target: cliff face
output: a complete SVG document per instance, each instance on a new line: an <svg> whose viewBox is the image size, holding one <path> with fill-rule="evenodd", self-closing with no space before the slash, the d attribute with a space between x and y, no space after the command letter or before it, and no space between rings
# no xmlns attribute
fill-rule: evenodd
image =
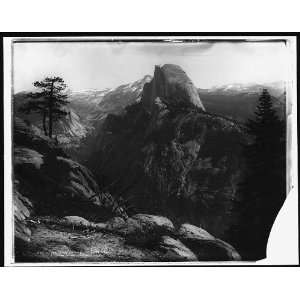
<svg viewBox="0 0 300 300"><path fill-rule="evenodd" d="M218 237L226 238L225 232L233 220L231 213L232 202L240 176L240 169L242 165L240 158L240 144L243 139L243 133L238 124L218 116L206 113L196 90L184 72L178 66L166 65L162 67L156 67L152 81L145 84L141 102L127 107L124 113L118 116L109 115L100 129L97 136L97 146L89 161L89 166L112 194L121 194L138 212L157 213L165 215L178 222L190 222L207 230Z"/></svg>
<svg viewBox="0 0 300 300"><path fill-rule="evenodd" d="M64 148L77 147L80 145L80 141L87 135L90 128L77 113L73 110L71 106L68 106L64 109L67 115L53 123L53 134L57 139L60 145L64 147ZM14 112L15 116L31 124L40 129L43 129L42 122L42 118L41 114L34 112L27 114L21 111L21 107L28 101L33 99L26 93L19 93L14 95L14 99L13 103L14 107Z"/></svg>
<svg viewBox="0 0 300 300"><path fill-rule="evenodd" d="M199 97L198 91L197 90L190 79L187 75L178 65L167 64L161 67L159 66L155 66L154 76L151 82L144 85L142 100L142 104L149 109L153 108L154 102L158 96L165 104L172 105L182 105L190 103L198 107L204 111L205 110Z"/></svg>

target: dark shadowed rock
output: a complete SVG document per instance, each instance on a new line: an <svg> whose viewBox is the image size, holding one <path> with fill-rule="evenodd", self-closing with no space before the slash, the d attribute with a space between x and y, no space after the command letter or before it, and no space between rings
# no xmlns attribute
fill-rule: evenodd
<svg viewBox="0 0 300 300"><path fill-rule="evenodd" d="M165 253L163 256L163 260L168 261L197 261L197 258L195 254L181 242L180 241L175 239L168 236L162 236L160 244L160 249Z"/></svg>
<svg viewBox="0 0 300 300"><path fill-rule="evenodd" d="M22 165L22 164L31 165L33 168L40 169L41 165L44 163L43 159L43 155L34 150L22 147L16 147L14 150L14 158L15 156L14 162L15 166Z"/></svg>
<svg viewBox="0 0 300 300"><path fill-rule="evenodd" d="M29 125L17 118L15 121L14 132L15 143L14 154L14 175L19 184L19 192L30 200L34 208L35 214L63 216L68 215L77 215L99 221L104 218L106 220L112 217L118 208L112 198L109 202L106 196L102 195L96 182L92 174L87 168L71 159L51 140L43 135L36 127Z"/></svg>
<svg viewBox="0 0 300 300"><path fill-rule="evenodd" d="M14 182L13 204L14 208L14 254L17 259L18 257L27 246L31 239L32 232L28 223L28 219L29 219L33 212L33 206L30 200L26 197L21 194L18 190L19 183L16 179Z"/></svg>
<svg viewBox="0 0 300 300"><path fill-rule="evenodd" d="M190 248L197 256L199 261L237 261L241 260L241 258L237 251L233 247L227 243L223 241L218 239L212 240L182 240L184 244Z"/></svg>
<svg viewBox="0 0 300 300"><path fill-rule="evenodd" d="M160 228L165 231L168 232L172 233L174 230L175 229L173 224L168 218L161 216L145 214L137 214L131 217L143 223L153 227Z"/></svg>
<svg viewBox="0 0 300 300"><path fill-rule="evenodd" d="M45 153L56 155L66 156L63 150L55 144L55 142L43 134L41 130L37 127L17 117L14 117L14 128L13 135L14 145L19 147L23 147L34 150L42 154Z"/></svg>
<svg viewBox="0 0 300 300"><path fill-rule="evenodd" d="M223 261L240 260L241 258L237 251L233 247L227 243L219 239L217 239L201 228L190 224L183 224L180 228L178 232L179 239L188 247L195 253L200 261Z"/></svg>
<svg viewBox="0 0 300 300"><path fill-rule="evenodd" d="M15 185L14 198L14 213L15 235L15 239L17 240L21 240L27 243L30 239L31 231L28 226L25 220L31 216L33 206L29 199L20 194L17 190L17 188Z"/></svg>

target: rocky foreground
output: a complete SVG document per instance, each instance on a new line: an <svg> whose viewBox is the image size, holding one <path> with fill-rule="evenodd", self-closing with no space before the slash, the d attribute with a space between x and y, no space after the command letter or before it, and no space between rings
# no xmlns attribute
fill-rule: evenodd
<svg viewBox="0 0 300 300"><path fill-rule="evenodd" d="M125 220L119 217L115 217L105 223L95 223L78 216L67 216L63 218L47 217L37 217L26 220L31 232L30 242L17 240L16 261L21 262L118 262L156 262L213 261L219 261L240 260L240 256L232 246L214 237L204 230L190 224L184 224L176 229L170 220L164 217L144 214L137 214Z"/></svg>
<svg viewBox="0 0 300 300"><path fill-rule="evenodd" d="M33 262L92 261L96 262L113 261L211 261L239 260L240 256L232 246L214 237L204 230L190 224L175 226L172 221L165 217L147 214L137 214L128 216L125 210L115 198L109 194L101 192L92 175L87 168L69 158L60 148L56 146L35 127L26 125L22 120L17 119L14 125L14 139L15 143L14 156L14 197L15 219L15 256L16 262Z"/></svg>

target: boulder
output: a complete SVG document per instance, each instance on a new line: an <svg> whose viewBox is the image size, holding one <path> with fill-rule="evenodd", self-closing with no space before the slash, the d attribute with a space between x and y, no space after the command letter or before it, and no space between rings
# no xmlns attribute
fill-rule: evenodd
<svg viewBox="0 0 300 300"><path fill-rule="evenodd" d="M186 240L192 239L193 240L213 240L215 239L213 236L203 229L199 227L189 224L186 223L181 225L178 231L178 234L181 239Z"/></svg>
<svg viewBox="0 0 300 300"><path fill-rule="evenodd" d="M84 227L86 228L91 227L91 223L87 220L81 217L77 216L65 216L63 219L64 222L63 222L66 226L79 227Z"/></svg>
<svg viewBox="0 0 300 300"><path fill-rule="evenodd" d="M119 217L115 217L106 222L106 228L111 231L115 231L124 230L124 229L126 226L126 222L123 218Z"/></svg>
<svg viewBox="0 0 300 300"><path fill-rule="evenodd" d="M102 231L108 228L106 228L107 226L107 224L103 223L91 223L91 227L93 228L97 231Z"/></svg>
<svg viewBox="0 0 300 300"><path fill-rule="evenodd" d="M198 260L203 261L223 261L240 260L241 258L237 251L229 244L223 241L212 236L208 232L201 228L190 224L182 224L178 232L178 236L180 240L196 254Z"/></svg>
<svg viewBox="0 0 300 300"><path fill-rule="evenodd" d="M65 188L67 190L75 197L75 196L83 200L88 201L95 203L99 200L99 196L92 197L99 192L99 188L92 175L88 169L80 164L70 159L58 156L56 159L57 170L61 170L62 174L59 175L60 182Z"/></svg>
<svg viewBox="0 0 300 300"><path fill-rule="evenodd" d="M16 147L14 150L14 165L16 166L24 164L29 165L31 165L33 168L40 169L41 165L44 163L43 159L43 155L38 152L34 150L23 147Z"/></svg>
<svg viewBox="0 0 300 300"><path fill-rule="evenodd" d="M161 216L146 214L137 214L133 216L132 217L132 218L140 221L150 226L156 227L166 231L172 233L175 229L173 224L168 218Z"/></svg>
<svg viewBox="0 0 300 300"><path fill-rule="evenodd" d="M237 251L233 247L227 243L219 239L212 240L194 240L184 241L184 244L188 246L197 256L199 261L237 261L241 260L241 258Z"/></svg>
<svg viewBox="0 0 300 300"><path fill-rule="evenodd" d="M166 261L197 261L197 256L188 248L181 242L178 240L174 239L169 236L162 236L160 244L160 250L164 251L163 260Z"/></svg>
<svg viewBox="0 0 300 300"><path fill-rule="evenodd" d="M161 236L169 234L174 232L174 226L172 222L168 219L162 216L158 216L145 214L137 214L125 220L119 217L116 217L107 222L107 226L106 229L119 234L125 237L126 241L130 244L141 246L150 246L155 244L159 242Z"/></svg>

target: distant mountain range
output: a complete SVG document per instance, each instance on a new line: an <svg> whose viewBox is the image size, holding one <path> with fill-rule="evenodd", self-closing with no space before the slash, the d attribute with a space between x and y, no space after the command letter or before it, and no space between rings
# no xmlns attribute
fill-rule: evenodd
<svg viewBox="0 0 300 300"><path fill-rule="evenodd" d="M66 118L55 125L54 132L57 136L60 142L68 146L71 144L76 145L89 134L93 134L93 129L98 128L109 114L119 115L125 111L125 107L141 100L144 85L152 80L152 76L146 75L141 79L134 82L122 85L114 89L92 90L75 91L70 92L69 99L70 103L68 109L70 112ZM263 88L267 88L273 98L275 108L280 116L284 118L285 112L285 88L283 82L275 82L267 84L231 84L214 87L210 89L197 89L201 101L207 112L212 113L230 118L240 122L244 122L248 119L252 117L260 94ZM41 121L40 116L35 114L28 115L22 114L18 108L28 100L27 92L21 92L14 95L15 114L41 128Z"/></svg>
<svg viewBox="0 0 300 300"><path fill-rule="evenodd" d="M238 121L243 122L252 117L259 97L264 87L267 89L273 98L274 106L281 118L285 116L285 87L283 82L273 82L275 83L263 84L231 84L213 87L212 89L203 89L199 88L198 92L203 103L207 111L213 113L229 117Z"/></svg>
<svg viewBox="0 0 300 300"><path fill-rule="evenodd" d="M71 101L70 105L83 119L83 120L91 122L100 120L110 113L114 114L118 114L127 106L136 102L140 100L143 87L145 83L150 81L152 77L150 75L146 75L140 80L138 80L132 83L122 85L114 89L108 89L96 91L83 91L75 92L71 93L69 100Z"/></svg>
<svg viewBox="0 0 300 300"><path fill-rule="evenodd" d="M108 89L103 89L105 90L91 90L77 91L71 92L69 97L70 103L70 107L81 117L83 121L89 121L88 117L92 114L97 110L98 106L101 102L106 94L110 92L112 90Z"/></svg>
<svg viewBox="0 0 300 300"><path fill-rule="evenodd" d="M205 109L209 112L229 117L238 121L243 122L252 117L260 94L263 88L267 88L273 98L275 107L282 118L285 112L285 87L283 82L273 82L275 83L257 84L229 84L220 86L216 86L210 89L204 89L198 88L198 92ZM70 95L71 107L83 120L93 124L98 121L100 121L109 114L119 114L124 111L124 108L129 105L140 101L143 87L145 83L150 82L153 76L147 75L145 77L132 83L122 85L114 89L110 89L95 91L88 91L74 92Z"/></svg>

